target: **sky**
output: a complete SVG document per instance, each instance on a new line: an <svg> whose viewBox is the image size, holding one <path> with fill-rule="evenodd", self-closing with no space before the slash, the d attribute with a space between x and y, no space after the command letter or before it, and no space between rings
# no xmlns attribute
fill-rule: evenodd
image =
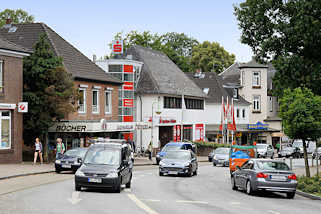
<svg viewBox="0 0 321 214"><path fill-rule="evenodd" d="M45 23L70 43L91 59L94 53L98 58L110 53L109 44L117 32L122 32L126 33L132 30L136 30L140 32L147 31L160 34L168 32L174 32L183 33L196 39L201 42L206 41L217 42L229 52L235 54L237 62L245 62L251 60L252 52L248 46L241 43L240 38L241 32L238 27L237 21L234 15L233 4L238 4L244 0L168 0L152 1L154 0L113 0L56 0L52 1L44 0L11 0L9 1L2 1L0 5L0 10L9 9L22 9L35 17L35 21Z"/></svg>

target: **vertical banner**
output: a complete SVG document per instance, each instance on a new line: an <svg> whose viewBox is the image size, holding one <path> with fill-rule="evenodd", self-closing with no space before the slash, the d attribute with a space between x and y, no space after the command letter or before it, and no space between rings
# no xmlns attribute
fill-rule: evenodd
<svg viewBox="0 0 321 214"><path fill-rule="evenodd" d="M181 126L179 125L174 125L173 130L173 141L175 142L179 142L181 139Z"/></svg>
<svg viewBox="0 0 321 214"><path fill-rule="evenodd" d="M204 124L195 124L195 139L198 141L204 141Z"/></svg>

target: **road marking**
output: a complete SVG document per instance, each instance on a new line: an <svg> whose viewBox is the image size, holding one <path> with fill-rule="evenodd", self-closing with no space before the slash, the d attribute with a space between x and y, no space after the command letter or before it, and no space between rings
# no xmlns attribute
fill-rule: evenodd
<svg viewBox="0 0 321 214"><path fill-rule="evenodd" d="M144 203L137 198L134 194L127 194L130 199L139 207L145 211L149 214L157 214L159 213L153 210Z"/></svg>
<svg viewBox="0 0 321 214"><path fill-rule="evenodd" d="M125 192L131 192L131 189L125 188L127 189L124 189Z"/></svg>
<svg viewBox="0 0 321 214"><path fill-rule="evenodd" d="M238 202L232 202L229 204L234 205L240 205L242 203Z"/></svg>
<svg viewBox="0 0 321 214"><path fill-rule="evenodd" d="M280 214L281 213L271 210L267 211L270 213L276 214Z"/></svg>
<svg viewBox="0 0 321 214"><path fill-rule="evenodd" d="M160 202L162 200L154 199L143 199L144 201L153 202Z"/></svg>
<svg viewBox="0 0 321 214"><path fill-rule="evenodd" d="M208 204L208 202L202 201L195 201L181 200L176 200L177 203L185 203L200 204Z"/></svg>
<svg viewBox="0 0 321 214"><path fill-rule="evenodd" d="M79 191L75 191L72 193L72 197L67 199L69 200L68 201L72 202L70 203L74 205L80 202L82 199L79 198L80 192Z"/></svg>

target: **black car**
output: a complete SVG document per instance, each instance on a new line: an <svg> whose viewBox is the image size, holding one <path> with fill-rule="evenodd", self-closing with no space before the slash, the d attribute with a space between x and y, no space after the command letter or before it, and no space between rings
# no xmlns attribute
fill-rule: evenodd
<svg viewBox="0 0 321 214"><path fill-rule="evenodd" d="M68 171L73 170L71 171L76 172L77 170L81 165L82 160L84 157L88 149L86 148L77 148L66 151L64 154L58 154L55 161L55 170L58 174L59 173L62 171Z"/></svg>
<svg viewBox="0 0 321 214"><path fill-rule="evenodd" d="M133 164L131 158L131 150L127 144L117 143L107 142L109 143L98 143L91 145L85 157L82 165L77 171L75 175L75 190L80 192L82 187L93 188L101 188L105 189L110 188L119 193L121 190L121 185L126 185L126 189L131 187L132 172Z"/></svg>
<svg viewBox="0 0 321 214"><path fill-rule="evenodd" d="M173 151L167 152L160 162L159 165L159 175L162 176L165 174L170 175L186 175L188 176L197 175L198 165L196 156L192 151L188 150L176 150L178 151Z"/></svg>

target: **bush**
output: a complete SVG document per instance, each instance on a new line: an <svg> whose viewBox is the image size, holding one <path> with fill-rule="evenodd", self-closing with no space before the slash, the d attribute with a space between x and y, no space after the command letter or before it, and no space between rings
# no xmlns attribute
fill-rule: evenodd
<svg viewBox="0 0 321 214"><path fill-rule="evenodd" d="M302 191L305 192L318 195L321 195L321 174L317 175L316 175L310 178L309 178L305 176L300 176L298 179L298 184L297 188Z"/></svg>

